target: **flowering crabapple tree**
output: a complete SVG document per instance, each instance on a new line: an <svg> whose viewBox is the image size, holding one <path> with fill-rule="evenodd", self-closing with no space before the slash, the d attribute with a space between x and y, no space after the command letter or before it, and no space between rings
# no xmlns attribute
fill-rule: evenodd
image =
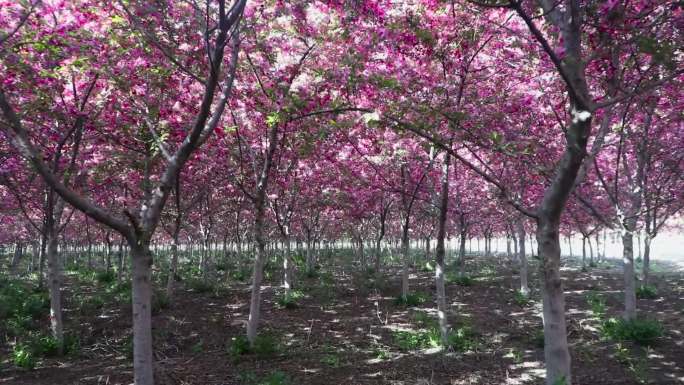
<svg viewBox="0 0 684 385"><path fill-rule="evenodd" d="M133 2L116 6L85 2L46 4L36 7L35 12L14 22L18 27L2 38L2 87L0 91L0 108L3 118L3 131L12 145L62 199L95 220L119 232L129 244L133 264L134 366L135 384L154 385L151 322L151 292L150 271L152 256L149 247L168 196L180 171L191 155L219 125L232 88L238 54L240 20L246 3L240 0L231 5L222 0L207 3L206 8L172 2L151 4ZM136 137L141 143L134 156L143 160L142 184L137 207L118 214L88 198L82 191L67 184L45 161L44 149L35 145L37 136L55 137L50 131L67 138L67 129L57 119L44 121L42 116L32 113L32 104L49 100L48 92L61 89L76 108L69 106L66 112L89 129L106 130L114 143ZM105 109L118 108L99 116L87 116L79 106L93 78L100 93L99 105L108 104ZM61 63L75 64L91 66L80 86L67 87L70 76L54 68ZM92 51L116 52L116 62L100 61L84 64L80 52ZM170 88L193 87L202 96L185 98L168 92ZM104 148L97 156L114 156L117 152L110 143L87 143ZM42 45L21 45L22 41L33 38L34 30L47 38ZM59 116L62 105L45 103L48 115ZM82 39L73 38L62 22L85 35ZM184 17L193 23L178 25L169 21ZM145 69L140 76L129 76L133 69ZM154 51L140 49L145 44L156 46ZM224 59L226 50L230 53L228 62ZM48 54L42 52L49 43ZM125 152L130 146L117 149ZM206 49L207 55L197 55Z"/></svg>

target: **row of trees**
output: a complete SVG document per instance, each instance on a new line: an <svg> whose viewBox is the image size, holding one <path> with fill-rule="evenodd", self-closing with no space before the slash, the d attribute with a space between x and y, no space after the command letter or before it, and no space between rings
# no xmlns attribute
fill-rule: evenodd
<svg viewBox="0 0 684 385"><path fill-rule="evenodd" d="M253 342L258 332L261 282L269 245L278 243L285 249L283 286L293 288L292 244L301 243L306 249L306 267L313 268L316 244L343 239L355 243L361 264L380 270L383 243L397 238L402 259L402 295L409 294L409 241L435 240L437 299L443 336L448 328L443 274L446 238L458 238L461 257L470 238L508 237L520 254L521 292L528 293L526 242L534 233L541 262L547 384L571 383L560 259L560 235L578 234L589 240L603 229L621 232L625 273L625 318L636 318L633 238L636 231L645 231L645 278L651 241L684 204L683 179L681 9L668 1L616 2L545 1L392 3L384 1L256 2L215 0L202 5L185 1L108 3L83 0L66 2L12 2L0 8L0 146L1 244L34 245L46 262L54 338L63 341L60 242L130 250L133 305L135 384L153 384L151 312L153 244L172 247L167 293L172 294L179 249L195 245L203 256L203 269L211 269L210 249L253 250L252 291L247 336Z"/></svg>

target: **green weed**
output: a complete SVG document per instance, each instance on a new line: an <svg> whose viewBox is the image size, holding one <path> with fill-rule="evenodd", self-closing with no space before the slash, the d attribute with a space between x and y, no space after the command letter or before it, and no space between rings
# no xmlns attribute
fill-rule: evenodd
<svg viewBox="0 0 684 385"><path fill-rule="evenodd" d="M601 318L606 314L606 303L605 298L601 295L597 293L592 291L587 293L586 299L590 307L592 312L596 317Z"/></svg>
<svg viewBox="0 0 684 385"><path fill-rule="evenodd" d="M14 365L21 368L30 370L35 368L37 361L36 355L35 354L30 346L18 343L13 347L12 356L12 361Z"/></svg>
<svg viewBox="0 0 684 385"><path fill-rule="evenodd" d="M248 339L245 335L239 335L232 338L230 343L228 344L227 349L228 354L234 359L242 355L248 354L250 351L250 347Z"/></svg>
<svg viewBox="0 0 684 385"><path fill-rule="evenodd" d="M188 287L195 292L200 294L214 292L214 287L211 283L204 279L200 278L192 278L187 281Z"/></svg>
<svg viewBox="0 0 684 385"><path fill-rule="evenodd" d="M253 346L251 346L246 336L240 335L232 338L231 342L227 345L227 352L233 359L237 359L241 356L248 354L255 354L258 358L263 358L271 356L277 353L280 348L280 343L276 335L269 333L264 333L257 336L254 342Z"/></svg>
<svg viewBox="0 0 684 385"><path fill-rule="evenodd" d="M204 349L204 347L203 340L199 340L195 345L193 345L191 349L192 353L197 354L202 353Z"/></svg>
<svg viewBox="0 0 684 385"><path fill-rule="evenodd" d="M94 278L98 283L105 284L110 284L116 281L116 273L112 270L99 270L94 273Z"/></svg>
<svg viewBox="0 0 684 385"><path fill-rule="evenodd" d="M605 337L618 341L632 341L640 345L649 346L654 345L658 338L662 337L664 333L664 329L661 323L654 319L642 319L638 318L631 320L627 320L611 318L602 322L601 327L601 331Z"/></svg>
<svg viewBox="0 0 684 385"><path fill-rule="evenodd" d="M648 285L644 285L639 287L636 289L636 294L637 298L642 299L654 299L658 298L658 292L655 286Z"/></svg>
<svg viewBox="0 0 684 385"><path fill-rule="evenodd" d="M400 296L395 299L394 304L400 306L417 306L421 304L426 302L429 298L429 294L422 292L416 292L414 293L410 293L405 296Z"/></svg>
<svg viewBox="0 0 684 385"><path fill-rule="evenodd" d="M537 330L530 336L529 340L532 345L538 348L544 348L545 344L545 341L544 334L543 330Z"/></svg>
<svg viewBox="0 0 684 385"><path fill-rule="evenodd" d="M304 297L304 293L298 290L290 290L276 296L275 300L278 307L285 309L293 309L299 307L298 301Z"/></svg>
<svg viewBox="0 0 684 385"><path fill-rule="evenodd" d="M426 312L422 311L415 311L412 315L413 320L419 327L424 328L434 328L438 327L438 322L436 318Z"/></svg>
<svg viewBox="0 0 684 385"><path fill-rule="evenodd" d="M274 371L263 378L259 381L257 385L291 385L292 381L288 375L280 371Z"/></svg>
<svg viewBox="0 0 684 385"><path fill-rule="evenodd" d="M34 352L37 355L48 357L57 355L59 351L59 343L54 337L47 335L44 336L38 336L34 337L31 344Z"/></svg>
<svg viewBox="0 0 684 385"><path fill-rule="evenodd" d="M231 271L229 275L234 280L240 282L245 282L249 279L251 275L250 273L250 269L246 267L241 267L243 268L237 268Z"/></svg>
<svg viewBox="0 0 684 385"><path fill-rule="evenodd" d="M324 355L321 359L321 363L336 368L340 366L340 359L337 355L333 354L326 354L328 355Z"/></svg>
<svg viewBox="0 0 684 385"><path fill-rule="evenodd" d="M152 314L158 314L162 310L167 309L170 305L170 301L165 292L161 291L156 291L153 296L152 301Z"/></svg>
<svg viewBox="0 0 684 385"><path fill-rule="evenodd" d="M532 302L528 294L525 293L519 290L516 290L513 297L513 301L519 306L523 307L526 306Z"/></svg>
<svg viewBox="0 0 684 385"><path fill-rule="evenodd" d="M473 285L474 283L474 279L468 275L463 274L459 273L450 272L446 274L447 281L448 283L452 283L460 286L469 287Z"/></svg>
<svg viewBox="0 0 684 385"><path fill-rule="evenodd" d="M378 348L374 350L373 354L377 360L384 360L389 358L390 356L390 354L388 350L383 348Z"/></svg>
<svg viewBox="0 0 684 385"><path fill-rule="evenodd" d="M421 269L422 272L434 272L435 268L435 266L434 262L429 261L424 264Z"/></svg>

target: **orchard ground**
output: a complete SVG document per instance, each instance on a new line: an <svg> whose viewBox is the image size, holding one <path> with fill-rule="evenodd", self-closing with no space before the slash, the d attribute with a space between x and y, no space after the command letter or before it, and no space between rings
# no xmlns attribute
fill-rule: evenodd
<svg viewBox="0 0 684 385"><path fill-rule="evenodd" d="M413 303L406 305L395 301L400 293L400 273L397 267L386 267L380 275L353 265L348 252L337 252L321 261L330 261L314 273L297 275L295 295L286 302L278 285L282 274L275 263L266 266L267 280L263 288L262 346L255 352L241 351L240 342L249 309L249 265L219 265L215 281L226 284L207 284L186 265L172 306L158 297L153 303L153 328L157 384L271 384L542 384L544 355L537 259L531 259L532 291L529 301L515 293L519 280L515 263L502 256L487 257L470 255L467 261L468 280L451 273L446 293L450 304L449 322L458 336L455 346L445 351L435 346L431 332L435 317L433 273L418 250L414 252L415 267L411 279ZM577 261L565 258L563 268L569 336L575 384L684 384L684 337L681 320L684 313L684 273L673 263L661 260L654 263L655 298L638 300L640 315L661 321L665 334L650 347L607 339L601 331L602 321L619 315L622 308L622 273L616 261L601 262L583 272ZM34 370L17 369L11 362L9 344L1 347L0 384L45 385L87 384L128 384L132 383L130 293L126 284L117 284L113 277L84 270L67 270L64 289L66 330L72 345L66 357L58 358L40 357ZM38 323L47 334L48 313ZM607 314L597 314L596 303L603 304ZM163 279L158 269L154 278L161 288Z"/></svg>

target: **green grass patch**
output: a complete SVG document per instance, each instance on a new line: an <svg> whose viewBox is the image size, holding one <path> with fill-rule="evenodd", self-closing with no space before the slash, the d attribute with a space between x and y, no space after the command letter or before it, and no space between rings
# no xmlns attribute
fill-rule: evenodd
<svg viewBox="0 0 684 385"><path fill-rule="evenodd" d="M250 279L251 275L251 272L249 268L245 267L240 267L242 268L236 268L230 271L229 276L230 276L232 280L240 282L246 282Z"/></svg>
<svg viewBox="0 0 684 385"><path fill-rule="evenodd" d="M338 355L334 354L325 354L321 359L321 363L331 367L336 368L340 366L340 359Z"/></svg>
<svg viewBox="0 0 684 385"><path fill-rule="evenodd" d="M606 302L604 297L597 292L591 291L586 294L586 299L594 316L601 318L606 314Z"/></svg>
<svg viewBox="0 0 684 385"><path fill-rule="evenodd" d="M529 344L537 348L544 348L545 344L544 334L543 330L535 330L528 338Z"/></svg>
<svg viewBox="0 0 684 385"><path fill-rule="evenodd" d="M299 307L299 300L305 296L303 292L298 290L290 290L280 294L276 296L275 301L278 307L282 309L293 309Z"/></svg>
<svg viewBox="0 0 684 385"><path fill-rule="evenodd" d="M438 328L438 321L435 317L424 311L414 311L411 317L416 325L422 328L428 329L431 328Z"/></svg>
<svg viewBox="0 0 684 385"><path fill-rule="evenodd" d="M35 368L37 362L37 358L35 353L32 348L28 345L20 343L14 345L12 352L12 361L15 366L25 369L30 370Z"/></svg>
<svg viewBox="0 0 684 385"><path fill-rule="evenodd" d="M414 293L410 293L405 296L396 297L394 303L398 306L417 306L426 302L430 298L429 294L422 292L416 292Z"/></svg>
<svg viewBox="0 0 684 385"><path fill-rule="evenodd" d="M639 286L636 290L636 294L637 298L642 299L654 299L658 298L658 292L655 286L649 285L642 285L644 286Z"/></svg>
<svg viewBox="0 0 684 385"><path fill-rule="evenodd" d="M159 314L163 310L169 308L171 304L166 292L158 290L154 292L152 300L152 314Z"/></svg>
<svg viewBox="0 0 684 385"><path fill-rule="evenodd" d="M120 304L127 304L132 302L132 288L130 282L114 282L106 288L105 293L116 302Z"/></svg>
<svg viewBox="0 0 684 385"><path fill-rule="evenodd" d="M57 340L53 336L49 335L36 335L32 340L31 346L35 354L40 356L49 357L56 356L59 352L59 344Z"/></svg>
<svg viewBox="0 0 684 385"><path fill-rule="evenodd" d="M197 293L201 294L210 293L214 291L214 285L208 281L204 279L200 278L192 278L187 281L187 286L192 290Z"/></svg>
<svg viewBox="0 0 684 385"><path fill-rule="evenodd" d="M116 281L116 273L112 270L99 270L94 273L94 280L101 284L110 284Z"/></svg>
<svg viewBox="0 0 684 385"><path fill-rule="evenodd" d="M461 286L465 287L469 287L473 285L475 281L471 276L465 274L450 272L448 272L446 276L448 283L452 283Z"/></svg>
<svg viewBox="0 0 684 385"><path fill-rule="evenodd" d="M288 375L283 372L279 371L275 371L270 373L266 376L257 382L257 385L292 385L293 383L291 379Z"/></svg>
<svg viewBox="0 0 684 385"><path fill-rule="evenodd" d="M657 341L664 333L664 329L661 323L655 319L639 318L628 320L610 318L603 321L601 325L601 332L606 337L616 341L631 341L644 346L649 346L654 345Z"/></svg>
<svg viewBox="0 0 684 385"><path fill-rule="evenodd" d="M437 334L436 336L428 331L399 330L397 331L393 331L392 335L393 341L402 351L412 351L426 348L439 346L439 335Z"/></svg>
<svg viewBox="0 0 684 385"><path fill-rule="evenodd" d="M513 298L513 302L522 307L529 305L532 301L528 294L525 293L520 290L515 290Z"/></svg>
<svg viewBox="0 0 684 385"><path fill-rule="evenodd" d="M377 348L373 350L373 355L376 359L381 360L385 360L389 358L390 356L390 352L385 348Z"/></svg>
<svg viewBox="0 0 684 385"><path fill-rule="evenodd" d="M422 265L421 270L423 272L434 272L435 268L435 266L434 262L428 261Z"/></svg>
<svg viewBox="0 0 684 385"><path fill-rule="evenodd" d="M395 345L404 351L412 351L443 346L441 335L438 327L430 327L432 328L417 330L398 330L393 332L392 335ZM471 328L467 326L461 326L448 331L446 348L447 347L460 352L471 350L476 346L476 340Z"/></svg>
<svg viewBox="0 0 684 385"><path fill-rule="evenodd" d="M245 335L240 335L232 338L231 342L228 344L227 349L228 354L235 360L239 359L239 357L249 354L253 354L260 358L265 358L275 355L280 349L280 342L277 336L271 333L264 333L257 336L252 347Z"/></svg>

